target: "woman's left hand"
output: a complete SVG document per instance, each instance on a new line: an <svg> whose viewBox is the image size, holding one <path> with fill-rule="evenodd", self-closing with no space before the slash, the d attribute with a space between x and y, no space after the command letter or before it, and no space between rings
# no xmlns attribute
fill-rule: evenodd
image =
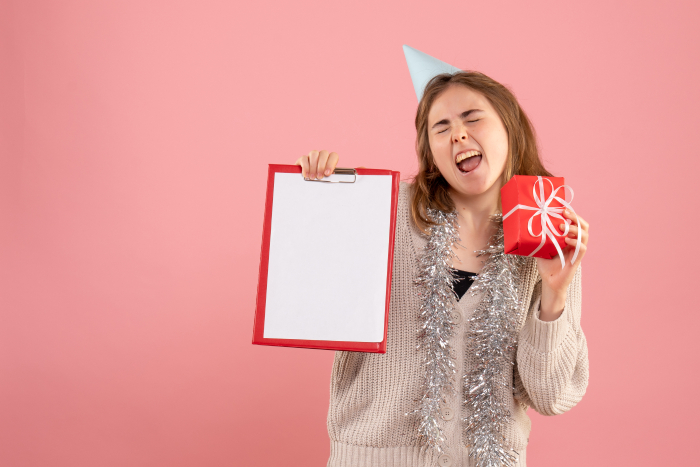
<svg viewBox="0 0 700 467"><path fill-rule="evenodd" d="M536 258L538 270L542 279L542 289L541 316L558 317L563 308L568 288L581 261L586 252L589 235L589 224L580 215L576 216L567 209L563 211L562 216L572 221L569 227L569 232L565 238L567 246L563 251L565 259L565 265L562 270L559 254L550 259ZM581 230L581 245L576 260L571 265L571 259L575 251L579 229ZM560 222L559 226L560 232L564 233L565 225Z"/></svg>

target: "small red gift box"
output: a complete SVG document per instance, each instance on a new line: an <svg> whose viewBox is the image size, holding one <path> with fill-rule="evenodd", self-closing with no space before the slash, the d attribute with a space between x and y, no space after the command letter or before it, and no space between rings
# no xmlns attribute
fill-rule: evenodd
<svg viewBox="0 0 700 467"><path fill-rule="evenodd" d="M564 177L554 177L515 175L501 188L501 201L503 216L504 242L504 253L550 259L559 254L563 268L565 264L563 249L567 246L565 239L569 232L570 220L563 217L562 212L566 207L575 215L570 203L573 199L573 190L564 183ZM579 230L576 250L570 263L573 263L578 253L580 244L580 228ZM566 224L564 232L558 227L562 223ZM571 193L568 197L567 189Z"/></svg>

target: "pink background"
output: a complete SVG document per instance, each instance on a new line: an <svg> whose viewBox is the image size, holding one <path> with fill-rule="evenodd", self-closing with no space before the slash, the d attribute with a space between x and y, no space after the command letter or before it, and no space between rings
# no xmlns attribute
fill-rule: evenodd
<svg viewBox="0 0 700 467"><path fill-rule="evenodd" d="M399 169L405 179L414 172L415 97L400 45L407 44L459 67L479 70L511 87L536 126L546 164L576 189L575 208L591 225L592 235L585 263L583 324L590 350L590 381L587 396L569 413L548 419L534 413L528 460L532 466L689 465L696 462L697 398L699 358L697 281L698 247L698 132L700 13L697 2L604 1L570 2L305 2L7 0L0 2L0 453L1 466L324 466L330 449L325 424L333 352L251 346L267 163L290 163L311 149L333 149L341 154L341 165ZM320 290L309 290L314 299L332 301ZM311 260L325 254L308 245Z"/></svg>

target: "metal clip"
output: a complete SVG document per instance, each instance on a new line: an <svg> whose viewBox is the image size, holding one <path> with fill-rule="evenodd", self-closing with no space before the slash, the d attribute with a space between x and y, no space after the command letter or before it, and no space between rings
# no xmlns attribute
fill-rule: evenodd
<svg viewBox="0 0 700 467"><path fill-rule="evenodd" d="M353 175L354 177L353 181L348 181L336 180L338 181L326 180L311 179L304 177L304 181L324 182L329 183L355 183L357 177L357 173L356 169L352 168L335 168L332 174L347 175Z"/></svg>

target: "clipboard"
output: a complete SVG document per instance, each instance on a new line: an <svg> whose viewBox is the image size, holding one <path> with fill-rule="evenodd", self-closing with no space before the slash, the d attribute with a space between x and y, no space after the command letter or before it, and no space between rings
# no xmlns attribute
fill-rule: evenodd
<svg viewBox="0 0 700 467"><path fill-rule="evenodd" d="M381 353L386 353L386 346L400 173L395 171L375 169L336 169L332 175L322 180L309 180L301 177L301 166L269 164L257 296L252 344L261 345Z"/></svg>

